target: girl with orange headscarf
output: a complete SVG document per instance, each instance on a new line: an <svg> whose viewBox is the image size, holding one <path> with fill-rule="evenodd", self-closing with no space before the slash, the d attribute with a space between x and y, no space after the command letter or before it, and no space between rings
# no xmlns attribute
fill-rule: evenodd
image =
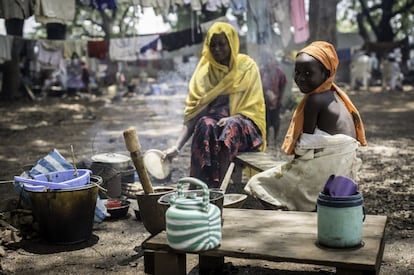
<svg viewBox="0 0 414 275"><path fill-rule="evenodd" d="M297 55L295 70L295 81L301 91L305 95L293 114L291 122L282 147L283 151L289 154L293 154L295 145L302 132L312 134L317 127L322 130L330 134L335 134L342 133L356 138L363 147L367 144L365 137L364 127L358 111L353 104L347 95L333 82L339 62L335 49L330 43L322 41L315 41L300 51Z"/></svg>
<svg viewBox="0 0 414 275"><path fill-rule="evenodd" d="M245 191L258 198L268 207L302 211L314 211L318 195L331 175L344 176L354 179L362 161L356 156L357 147L367 145L365 137L364 127L359 113L347 95L333 82L339 62L335 49L331 44L323 41L315 41L297 53L295 64L295 81L304 96L294 113L287 133L282 148L289 155L296 155L293 160L284 162L277 166L253 176L246 185Z"/></svg>
<svg viewBox="0 0 414 275"><path fill-rule="evenodd" d="M249 56L239 53L239 37L234 27L228 23L216 22L210 28L205 38L202 52L202 56L192 77L189 84L189 90L184 111L184 123L182 131L174 146L164 151L164 158L173 159L191 136L192 138L190 176L195 177L205 182L211 188L219 187L221 181L230 163L239 152L264 150L266 146L266 133L265 106L260 75L257 64Z"/></svg>

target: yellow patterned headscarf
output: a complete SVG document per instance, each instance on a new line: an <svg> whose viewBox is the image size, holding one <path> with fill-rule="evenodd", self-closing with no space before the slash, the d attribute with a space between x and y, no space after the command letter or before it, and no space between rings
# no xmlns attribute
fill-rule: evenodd
<svg viewBox="0 0 414 275"><path fill-rule="evenodd" d="M282 146L283 151L288 154L293 154L296 143L300 136L303 130L304 116L304 108L307 98L312 94L325 92L330 90L335 91L344 103L353 118L356 131L356 137L362 146L367 145L364 127L362 120L358 111L344 91L343 91L333 82L339 62L338 57L334 48L330 43L323 41L315 41L297 53L306 53L321 62L330 72L329 78L313 91L305 95L304 97L297 107L294 113Z"/></svg>
<svg viewBox="0 0 414 275"><path fill-rule="evenodd" d="M202 56L192 77L189 84L189 93L186 100L186 106L184 112L184 123L192 119L211 103L212 101L220 95L229 95L230 115L241 114L252 120L261 132L263 140L263 144L260 150L264 150L266 145L266 130L265 105L260 75L257 65L249 56L243 54L239 54L239 38L237 32L232 25L222 22L216 22L210 28L207 34L203 45ZM212 36L219 33L224 33L228 39L231 50L231 56L230 63L228 67L217 62L211 54L209 46Z"/></svg>

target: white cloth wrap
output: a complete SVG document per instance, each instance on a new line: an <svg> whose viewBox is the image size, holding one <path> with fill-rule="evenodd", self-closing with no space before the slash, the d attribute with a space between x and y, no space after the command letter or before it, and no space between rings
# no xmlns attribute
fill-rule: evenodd
<svg viewBox="0 0 414 275"><path fill-rule="evenodd" d="M317 198L318 197L330 175L345 176L355 180L357 172L361 164L361 160L355 155L359 146L358 140L342 134L330 135L320 130L316 129L314 134L309 134L303 133L296 145L295 152L299 157L262 172L255 175L249 180L244 189L247 193L268 203L278 207L286 207L290 210L297 211L315 211Z"/></svg>

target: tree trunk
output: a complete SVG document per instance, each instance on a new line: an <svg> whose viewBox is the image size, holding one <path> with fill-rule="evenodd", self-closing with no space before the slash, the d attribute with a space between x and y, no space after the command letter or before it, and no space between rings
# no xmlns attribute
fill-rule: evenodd
<svg viewBox="0 0 414 275"><path fill-rule="evenodd" d="M11 18L13 19L6 19L5 23L7 35L16 36L13 40L13 44L11 56L12 56L11 60L4 62L3 67L3 78L1 91L0 96L1 100L13 100L23 96L20 90L21 85L20 60L20 51L21 47L18 45L23 42L22 39L17 38L22 38L23 34L24 19Z"/></svg>
<svg viewBox="0 0 414 275"><path fill-rule="evenodd" d="M391 25L391 21L393 16L392 11L393 5L393 1L383 1L382 4L382 14L381 19L378 25L377 40L379 42L392 42L394 39L394 33Z"/></svg>
<svg viewBox="0 0 414 275"><path fill-rule="evenodd" d="M336 15L337 0L328 0L330 1L322 0L310 0L309 13L310 37L310 42L317 40L321 40L326 41L332 44L336 47L337 43Z"/></svg>

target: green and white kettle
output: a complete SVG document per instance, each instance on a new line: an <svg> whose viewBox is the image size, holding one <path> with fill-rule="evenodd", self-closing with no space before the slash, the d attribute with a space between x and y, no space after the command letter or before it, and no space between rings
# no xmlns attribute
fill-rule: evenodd
<svg viewBox="0 0 414 275"><path fill-rule="evenodd" d="M173 196L170 201L170 206L166 212L166 231L168 244L174 249L190 252L203 251L215 248L220 245L222 236L221 227L221 211L216 205L209 203L209 193L208 186L202 181L192 177L186 177L179 180L177 184L177 196ZM202 197L197 197L195 193L191 193L184 196L183 187L184 183L188 183L200 186L203 191Z"/></svg>

